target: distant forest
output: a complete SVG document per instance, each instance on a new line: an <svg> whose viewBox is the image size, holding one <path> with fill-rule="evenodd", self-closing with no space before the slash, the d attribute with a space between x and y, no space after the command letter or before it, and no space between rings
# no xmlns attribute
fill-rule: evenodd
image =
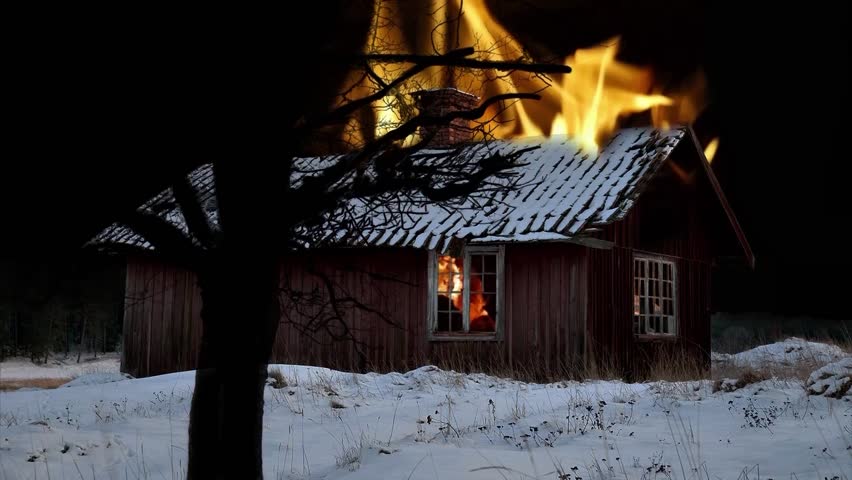
<svg viewBox="0 0 852 480"><path fill-rule="evenodd" d="M0 359L10 356L29 356L36 362L46 362L50 353L77 355L115 351L120 348L124 300L124 261L119 258L83 254L74 257L9 259L0 260Z"/></svg>

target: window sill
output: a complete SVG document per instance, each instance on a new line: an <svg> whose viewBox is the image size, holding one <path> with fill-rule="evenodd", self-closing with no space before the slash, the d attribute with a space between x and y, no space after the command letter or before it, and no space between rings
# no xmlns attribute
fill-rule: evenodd
<svg viewBox="0 0 852 480"><path fill-rule="evenodd" d="M462 342L467 341L497 341L499 336L495 333L460 333L450 334L432 333L429 337L429 341L434 341L438 342L445 341L458 341Z"/></svg>
<svg viewBox="0 0 852 480"><path fill-rule="evenodd" d="M668 342L676 342L678 339L677 335L671 334L634 334L634 340L637 342L657 342L661 343Z"/></svg>

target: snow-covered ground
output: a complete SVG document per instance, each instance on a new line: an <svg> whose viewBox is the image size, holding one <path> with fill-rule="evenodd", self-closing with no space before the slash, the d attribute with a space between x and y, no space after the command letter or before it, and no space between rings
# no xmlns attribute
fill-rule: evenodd
<svg viewBox="0 0 852 480"><path fill-rule="evenodd" d="M793 337L782 341L756 347L752 349L734 354L712 353L712 360L716 363L728 362L740 366L749 366L754 368L791 366L802 362L809 363L826 363L838 360L846 356L845 352L836 345L809 341Z"/></svg>
<svg viewBox="0 0 852 480"><path fill-rule="evenodd" d="M350 479L601 479L681 479L852 478L852 393L841 399L806 394L804 382L772 379L736 391L712 393L712 382L626 384L612 381L547 384L530 384L477 374L465 375L427 367L404 373L358 375L320 368L279 365L288 386L267 389L264 422L264 468L266 479L307 478ZM181 479L186 463L186 432L193 377L192 371L142 379L89 378L88 384L49 390L0 393L0 479L95 478Z"/></svg>
<svg viewBox="0 0 852 480"><path fill-rule="evenodd" d="M84 356L78 364L76 354L68 357L53 356L44 364L34 364L29 358L19 357L8 359L0 363L0 380L40 379L45 378L75 378L83 374L96 373L117 373L119 369L119 353L109 353L93 358Z"/></svg>

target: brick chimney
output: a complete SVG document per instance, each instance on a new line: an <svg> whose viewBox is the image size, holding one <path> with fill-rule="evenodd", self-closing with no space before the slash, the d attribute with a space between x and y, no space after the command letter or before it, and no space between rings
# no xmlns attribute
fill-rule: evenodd
<svg viewBox="0 0 852 480"><path fill-rule="evenodd" d="M412 93L416 101L416 105L420 112L428 115L439 116L455 111L475 109L478 105L480 99L476 96L453 88L434 89L417 91ZM420 134L425 138L434 134L429 144L431 146L447 146L472 140L473 130L470 126L470 121L463 119L455 119L446 125L420 127Z"/></svg>

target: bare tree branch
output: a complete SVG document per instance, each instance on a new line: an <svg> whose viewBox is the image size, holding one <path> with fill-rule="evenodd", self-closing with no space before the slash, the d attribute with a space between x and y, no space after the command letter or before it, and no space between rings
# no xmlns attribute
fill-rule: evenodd
<svg viewBox="0 0 852 480"><path fill-rule="evenodd" d="M344 59L352 64L365 68L367 76L374 79L380 87L377 91L367 96L353 100L323 116L305 121L298 129L306 132L321 126L341 122L357 110L368 106L387 95L400 85L428 68L436 66L469 68L470 69L492 69L502 71L521 71L539 74L566 74L572 71L570 66L552 63L537 63L520 58L514 61L497 61L465 58L475 53L474 47L464 47L439 55L389 54L364 54ZM370 63L412 63L411 67L387 83L377 75L370 66Z"/></svg>
<svg viewBox="0 0 852 480"><path fill-rule="evenodd" d="M474 48L466 47L451 52L463 52L452 56L444 55L391 54L365 54L353 57L349 61L354 64L366 61L382 63L410 63L418 65L456 67L475 69L492 69L502 71L520 71L543 74L566 74L572 71L570 66L560 64L531 62L520 58L514 61L485 60L464 58L474 53Z"/></svg>
<svg viewBox="0 0 852 480"><path fill-rule="evenodd" d="M162 217L152 213L136 210L125 215L119 222L125 225L148 241L159 253L171 261L193 268L197 268L199 257L198 247L194 245L188 235Z"/></svg>
<svg viewBox="0 0 852 480"><path fill-rule="evenodd" d="M493 96L487 99L476 109L451 111L443 115L435 116L421 114L388 133L374 142L367 148L363 149L361 155L365 155L365 152L376 151L392 142L402 140L415 133L418 127L425 126L446 125L456 119L474 120L483 116L490 105L507 100L518 100L522 99L537 100L541 99L540 95L532 93L508 93Z"/></svg>
<svg viewBox="0 0 852 480"><path fill-rule="evenodd" d="M306 121L299 129L310 130L322 125L327 125L342 121L357 110L369 106L374 102L384 97L392 90L421 72L433 65L426 64L416 64L389 82L385 82L379 78L378 84L383 86L372 94L349 102L342 106L318 118ZM446 59L454 58L456 56L473 54L473 48L469 52L465 49L450 51L446 55L433 56L437 58ZM367 62L363 61L361 63L366 66L368 76L376 75Z"/></svg>
<svg viewBox="0 0 852 480"><path fill-rule="evenodd" d="M351 344L361 364L361 368L365 367L367 359L366 352L372 347L355 335L356 331L350 324L352 314L355 310L395 328L403 328L392 320L391 314L381 308L366 303L350 292L341 284L333 279L331 275L313 266L307 266L305 272L316 279L318 284L306 290L294 288L288 284L281 288L283 322L295 328L304 338L321 345L328 345L335 342L345 341ZM375 277L389 281L400 281L384 275ZM352 270L372 277L371 272ZM330 342L323 342L321 335L325 335Z"/></svg>
<svg viewBox="0 0 852 480"><path fill-rule="evenodd" d="M180 175L172 184L172 191L176 201L180 208L190 233L206 248L211 248L214 244L213 230L210 224L208 217L198 199L197 193L194 188L190 183L186 175Z"/></svg>
<svg viewBox="0 0 852 480"><path fill-rule="evenodd" d="M300 187L292 193L297 205L312 205L315 211L322 209L334 204L340 200L347 189L338 190L337 195L329 189L354 170L360 167L381 149L385 149L392 143L403 139L416 132L420 126L445 125L458 118L471 120L482 117L490 105L502 101L516 99L529 99L536 100L541 99L540 95L527 93L510 93L490 97L475 109L454 111L438 116L432 116L424 114L419 115L380 138L372 142L359 152L343 156L334 164L319 174L305 179ZM405 157L424 147L427 142L420 142L414 146L404 149L391 150L399 157ZM325 201L320 202L316 195L319 191L326 195ZM385 163L391 154L387 154L384 158ZM398 162L387 162L392 166ZM492 168L491 173L497 172ZM386 167L381 171L387 171Z"/></svg>

